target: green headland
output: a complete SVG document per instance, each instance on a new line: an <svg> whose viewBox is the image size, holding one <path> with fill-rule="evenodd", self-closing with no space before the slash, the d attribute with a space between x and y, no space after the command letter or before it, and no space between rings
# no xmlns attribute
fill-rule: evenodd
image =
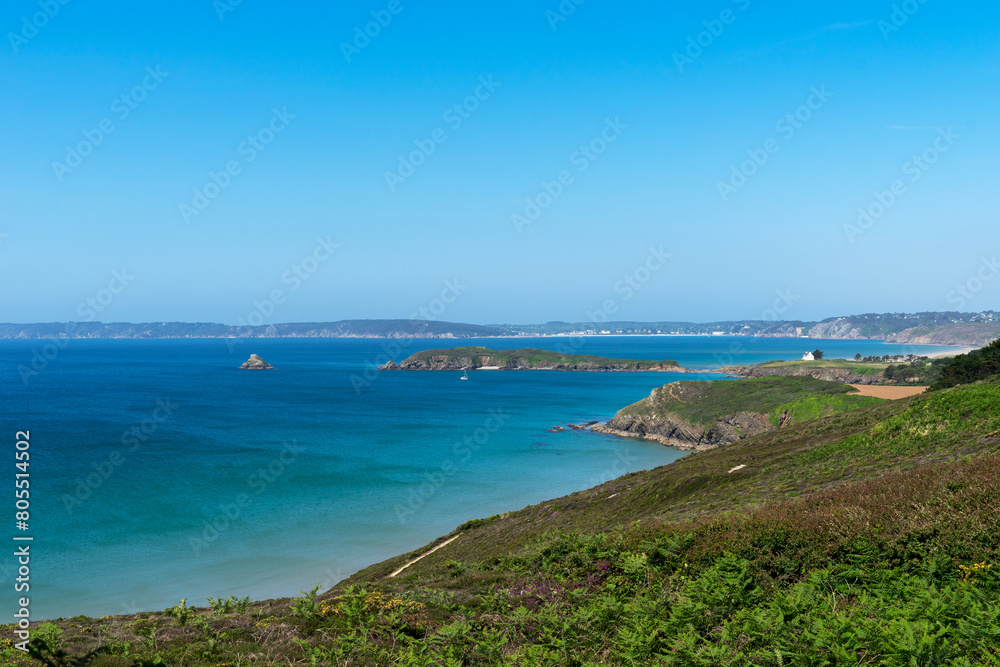
<svg viewBox="0 0 1000 667"><path fill-rule="evenodd" d="M660 371L685 372L675 360L649 361L607 358L590 355L578 355L531 348L508 350L496 350L477 346L428 350L413 354L398 365L392 361L383 366L381 370L474 370L485 368L500 370L551 370L574 371Z"/></svg>

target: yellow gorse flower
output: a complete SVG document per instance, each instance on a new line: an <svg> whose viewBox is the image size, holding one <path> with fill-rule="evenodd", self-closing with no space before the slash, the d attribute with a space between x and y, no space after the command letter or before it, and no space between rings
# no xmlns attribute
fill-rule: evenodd
<svg viewBox="0 0 1000 667"><path fill-rule="evenodd" d="M426 608L424 604L388 596L378 591L374 591L364 594L362 605L365 611L371 613L398 611L407 611L414 612ZM344 601L343 596L337 596L321 606L320 613L324 615L328 614L339 615L339 605Z"/></svg>
<svg viewBox="0 0 1000 667"><path fill-rule="evenodd" d="M975 577L977 574L991 570L993 564L987 564L984 560L983 562L974 564L972 566L958 565L959 569L964 573L963 580L968 580Z"/></svg>

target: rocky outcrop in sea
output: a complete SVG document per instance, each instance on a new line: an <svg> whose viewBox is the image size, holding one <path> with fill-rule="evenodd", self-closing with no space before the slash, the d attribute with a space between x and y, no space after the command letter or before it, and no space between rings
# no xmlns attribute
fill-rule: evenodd
<svg viewBox="0 0 1000 667"><path fill-rule="evenodd" d="M248 360L240 366L240 369L247 370L265 370L272 369L275 367L261 359L256 353L253 353Z"/></svg>

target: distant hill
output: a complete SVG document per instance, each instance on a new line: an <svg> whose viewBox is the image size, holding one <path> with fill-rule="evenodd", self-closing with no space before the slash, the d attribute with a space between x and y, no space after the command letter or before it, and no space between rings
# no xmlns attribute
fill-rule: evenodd
<svg viewBox="0 0 1000 667"><path fill-rule="evenodd" d="M0 324L0 339L91 338L271 338L295 337L398 338L485 338L509 336L595 335L708 335L886 340L897 344L939 344L981 347L1000 337L1000 313L988 311L979 313L935 312L908 314L869 314L830 318L820 321L787 321L743 320L700 323L670 321L654 322L549 322L545 324L502 324L482 325L448 322L396 319L274 324L257 326L174 322L135 323L56 323Z"/></svg>
<svg viewBox="0 0 1000 667"><path fill-rule="evenodd" d="M885 339L890 343L908 344L984 345L1000 335L1000 314L991 311L972 314L953 312L930 312L911 314L892 313L884 314L868 314L845 317L829 318L818 323L809 329L808 336L815 338L861 339Z"/></svg>
<svg viewBox="0 0 1000 667"><path fill-rule="evenodd" d="M697 323L672 321L650 322L552 322L545 324L513 325L497 325L530 335L608 334L613 335L711 335L777 337L803 337L829 339L885 340L898 344L937 344L980 347L1000 337L1000 314L992 310L978 313L939 312L867 314L827 318L821 321L788 321L744 320Z"/></svg>
<svg viewBox="0 0 1000 667"><path fill-rule="evenodd" d="M174 322L152 323L55 323L33 324L0 324L0 339L89 338L287 338L298 337L321 338L479 338L509 335L513 332L503 328L468 324L418 320L343 320L335 322L274 324L263 326L238 326L213 323L190 323Z"/></svg>

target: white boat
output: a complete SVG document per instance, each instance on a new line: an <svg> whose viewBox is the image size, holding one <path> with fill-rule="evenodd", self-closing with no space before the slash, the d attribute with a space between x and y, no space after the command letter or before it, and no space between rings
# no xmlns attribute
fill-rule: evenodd
<svg viewBox="0 0 1000 667"><path fill-rule="evenodd" d="M463 372L463 376L459 379L464 380L468 380L467 370L464 370Z"/></svg>

